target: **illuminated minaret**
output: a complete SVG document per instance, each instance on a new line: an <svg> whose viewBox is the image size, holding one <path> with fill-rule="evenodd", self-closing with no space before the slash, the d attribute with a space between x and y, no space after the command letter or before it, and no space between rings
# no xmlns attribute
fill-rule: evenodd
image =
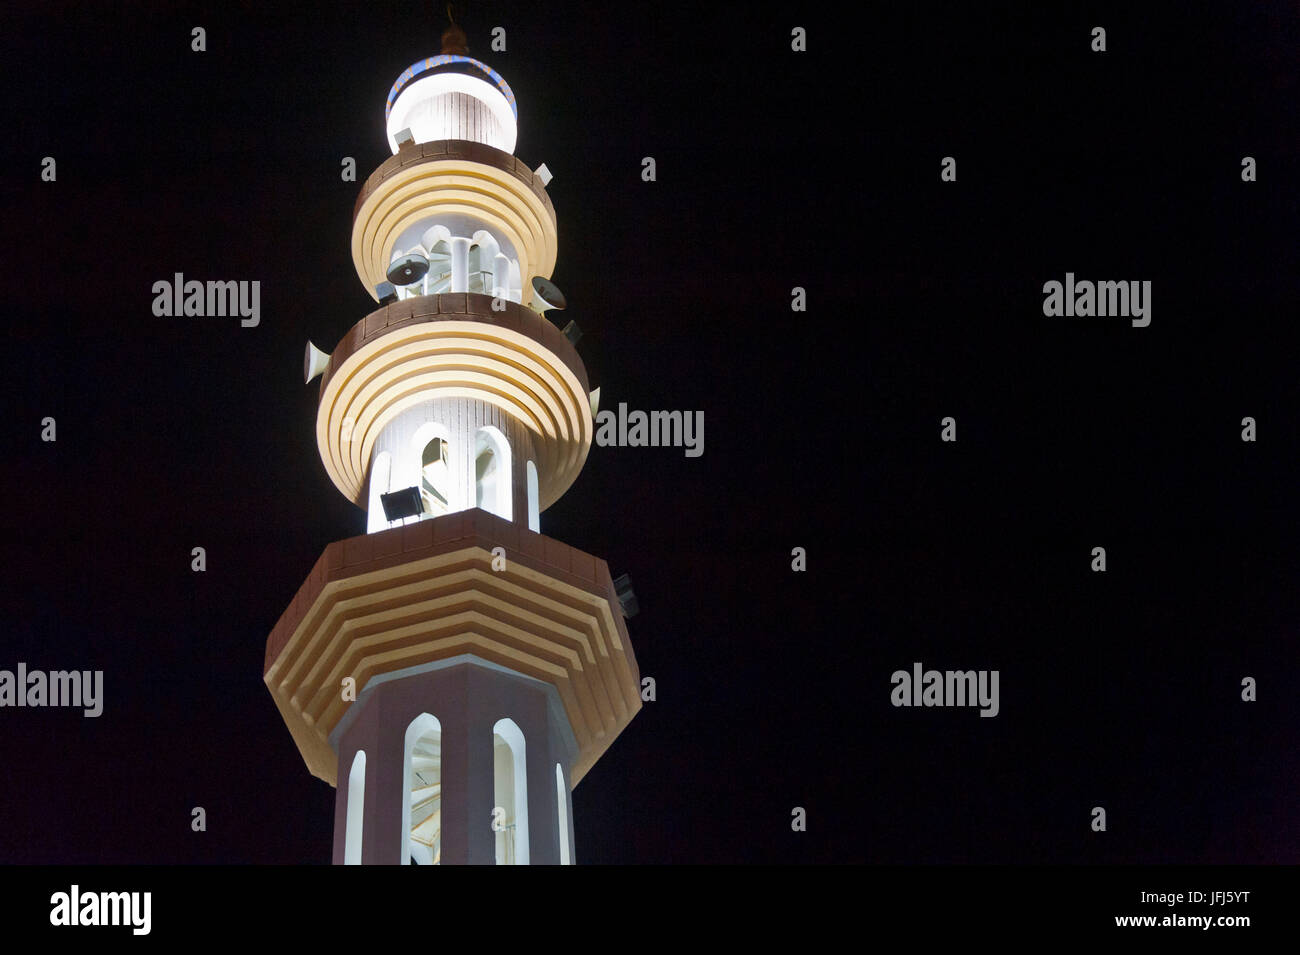
<svg viewBox="0 0 1300 955"><path fill-rule="evenodd" d="M352 253L358 276L381 306L353 326L329 356L308 345L306 379L321 375L315 437L331 482L368 514L368 533L329 545L268 638L263 677L311 773L337 787L334 863L568 863L574 860L570 792L640 708L638 668L624 624L623 603L604 561L539 533L539 515L574 482L592 445L595 397L573 343L542 312L565 304L549 280L557 255L556 217L541 176L514 157L517 104L503 77L467 54L464 33L454 25L443 34L442 54L416 63L398 78L387 99L387 131L393 154L365 182L353 212Z"/></svg>

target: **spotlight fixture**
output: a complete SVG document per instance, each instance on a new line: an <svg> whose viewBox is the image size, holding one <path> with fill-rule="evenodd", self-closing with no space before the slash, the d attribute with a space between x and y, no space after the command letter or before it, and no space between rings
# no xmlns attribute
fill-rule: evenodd
<svg viewBox="0 0 1300 955"><path fill-rule="evenodd" d="M385 517L389 522L414 516L423 512L423 503L418 486L414 486L404 489L380 495Z"/></svg>

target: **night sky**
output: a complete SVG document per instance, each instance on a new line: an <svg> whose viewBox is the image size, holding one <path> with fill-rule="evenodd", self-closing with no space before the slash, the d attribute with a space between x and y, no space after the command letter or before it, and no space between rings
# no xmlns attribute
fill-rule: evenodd
<svg viewBox="0 0 1300 955"><path fill-rule="evenodd" d="M704 449L594 447L579 480L542 518L542 531L630 573L642 612L627 623L641 671L658 690L574 792L576 855L581 863L1271 863L1300 861L1298 693L1300 404L1297 393L1299 14L1292 3L901 5L649 5L478 2L461 6L471 54L501 72L518 97L520 159L550 167L560 241L554 276L585 336L577 347L606 408L704 411ZM407 65L438 52L445 12L429 3L248 4L10 4L0 37L6 134L0 141L5 326L1 669L103 669L104 713L0 707L0 863L328 863L336 793L308 772L261 678L266 637L328 543L365 532L364 515L329 483L314 444L317 385L301 383L305 340L328 350L375 306L351 265L350 220L361 181L390 154L383 132L385 95ZM999 670L1000 710L892 707L890 675L919 661L927 668ZM261 281L261 319L153 316L151 285L178 272L195 279ZM1149 279L1152 323L1043 315L1044 282ZM792 27L808 29L808 52L791 52ZM190 571L192 547L207 548L207 572ZM1241 181L1241 157L1255 157L1259 181ZM943 156L956 158L957 182L940 182ZM507 52L490 51L492 27L506 28ZM807 289L807 312L791 312L792 287ZM1242 417L1257 419L1258 441L1241 441ZM1093 547L1106 547L1107 572L1090 571ZM943 417L956 418L957 442L939 440ZM1106 808L1107 832L1090 830L1092 807ZM1089 50L1096 25L1107 29L1107 52ZM207 832L190 831L194 806L206 808ZM1257 702L1241 701L1242 678L1257 679ZM807 832L791 831L792 808L807 809ZM205 27L207 52L191 51L192 27ZM791 571L793 547L807 549L807 572ZM57 181L40 181L44 156L56 158ZM57 420L57 442L40 440L44 417ZM656 159L657 182L641 181L644 156Z"/></svg>

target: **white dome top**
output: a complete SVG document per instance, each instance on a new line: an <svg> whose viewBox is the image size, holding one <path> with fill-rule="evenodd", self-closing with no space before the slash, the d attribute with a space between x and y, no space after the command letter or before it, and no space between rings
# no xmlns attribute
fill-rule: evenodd
<svg viewBox="0 0 1300 955"><path fill-rule="evenodd" d="M421 61L406 70L394 85L389 95L386 127L390 148L395 155L398 151L396 133L408 128L417 143L451 139L479 142L512 154L517 140L517 122L513 94L503 79L486 65L468 57L445 54ZM490 76L491 80L459 71L446 71L415 77L427 70L452 63L463 63Z"/></svg>

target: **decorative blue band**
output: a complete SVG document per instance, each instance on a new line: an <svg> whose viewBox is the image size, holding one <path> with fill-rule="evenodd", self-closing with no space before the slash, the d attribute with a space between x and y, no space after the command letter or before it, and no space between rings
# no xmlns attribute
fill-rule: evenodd
<svg viewBox="0 0 1300 955"><path fill-rule="evenodd" d="M387 99L385 113L386 121L390 115L392 107L401 90L416 77L434 68L451 63L467 63L482 71L492 79L505 97L517 120L517 108L514 95L506 81L495 71L480 61L466 56L451 54L442 54L416 62L409 67L401 74L393 85Z"/></svg>

